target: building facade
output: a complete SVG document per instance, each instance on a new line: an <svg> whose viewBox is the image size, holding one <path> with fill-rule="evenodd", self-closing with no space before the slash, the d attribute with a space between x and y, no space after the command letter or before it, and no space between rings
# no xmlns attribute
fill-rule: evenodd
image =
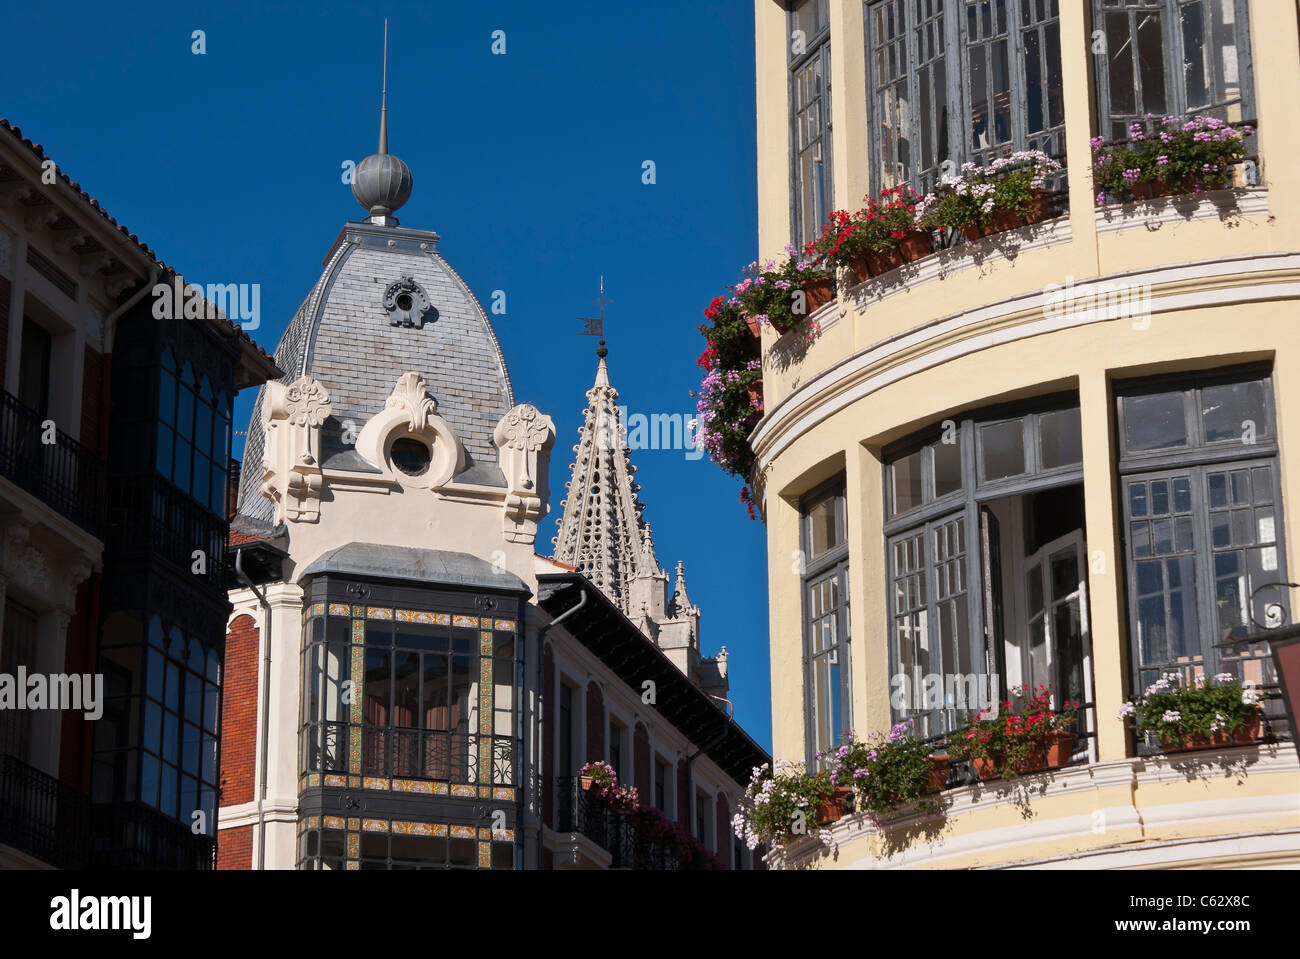
<svg viewBox="0 0 1300 959"><path fill-rule="evenodd" d="M670 868L662 849L578 787L577 774L586 761L604 761L729 866L735 849L727 824L744 776L765 757L710 693L726 696L725 661L699 657L699 611L688 601L681 567L671 594L640 513L602 349L554 559L535 553L536 526L550 508L548 474L556 430L546 413L517 399L492 325L474 294L438 250L437 233L400 226L394 214L411 194L411 171L388 151L385 118L378 152L359 165L352 190L367 216L345 225L325 258L325 269L286 330L274 357L285 375L262 388L249 426L231 542L237 558L227 642L225 745L221 756L220 868L379 869Z"/></svg>
<svg viewBox="0 0 1300 959"><path fill-rule="evenodd" d="M898 694L974 675L1003 697L1010 686L1047 683L1086 706L1078 754L1024 810L1015 789L966 784L947 791L942 819L904 818L877 828L852 815L835 826L836 855L805 841L772 858L785 867L1278 865L1300 863L1300 776L1292 731L1273 702L1266 740L1186 763L1172 761L1136 738L1119 715L1122 704L1169 670L1187 681L1224 671L1267 688L1276 684L1266 631L1290 621L1298 597L1289 545L1300 535L1300 350L1296 332L1300 172L1288 113L1300 75L1297 9L1259 2L1144 0L808 0L792 4L755 0L760 255L813 239L830 210L857 210L865 195L902 184L924 194L947 172L1021 150L1043 150L1064 164L1046 222L950 247L863 283L841 276L835 298L812 317L822 331L811 345L763 331L765 415L752 435L757 488L768 528L774 757L809 762L843 736L913 719L920 735L941 737L967 716L947 697L935 702ZM1093 138L1123 139L1130 123L1150 115L1208 115L1257 128L1230 190L1126 204L1100 201L1091 175ZM1142 310L1113 311L1116 295L1140 298Z"/></svg>
<svg viewBox="0 0 1300 959"><path fill-rule="evenodd" d="M0 549L3 608L0 671L18 695L0 700L0 866L211 868L214 861L221 668L224 654L226 504L230 417L235 392L278 373L270 358L197 292L192 317L155 311L157 288L187 290L184 279L108 215L17 128L0 120ZM54 703L55 684L96 698L95 709L71 708L74 697ZM45 684L44 700L34 700L35 681Z"/></svg>

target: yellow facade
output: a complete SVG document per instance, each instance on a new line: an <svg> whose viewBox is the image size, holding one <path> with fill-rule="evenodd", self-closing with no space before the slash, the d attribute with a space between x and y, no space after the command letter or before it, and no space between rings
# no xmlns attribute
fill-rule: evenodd
<svg viewBox="0 0 1300 959"><path fill-rule="evenodd" d="M1295 5L1252 1L1250 35L1258 123L1259 185L1232 192L1097 210L1089 141L1097 132L1090 2L1061 0L1060 29L1069 214L1051 222L936 254L906 269L902 283L885 278L839 284L839 297L815 316L823 332L803 354L764 331L764 417L752 437L757 461L755 487L767 521L774 757L798 761L806 757L803 580L799 574L801 497L832 476L843 476L846 492L853 720L859 732L890 727L890 627L882 449L950 416L1002 402L1076 390L1081 413L1083 498L1096 729L1095 761L1058 774L1022 808L1012 795L1029 787L962 787L947 794L952 804L941 825L886 856L889 845L913 827L904 822L882 833L851 817L836 828L837 855L792 847L776 861L795 866L997 866L1070 860L1099 867L1300 863L1300 769L1292 743L1229 750L1214 776L1162 759L1137 759L1117 710L1132 694L1121 480L1117 471L1115 382L1149 375L1214 370L1251 362L1271 366L1285 537L1300 544L1300 128L1291 121L1300 80L1300 32ZM787 8L774 0L755 0L760 256L777 256L791 239L790 77ZM866 36L862 0L830 0L832 209L856 210L869 190ZM1150 318L1065 315L1053 308L1054 290L1096 282L1150 285ZM1107 858L1103 850L1147 848L1148 852ZM1290 580L1300 561L1292 548Z"/></svg>

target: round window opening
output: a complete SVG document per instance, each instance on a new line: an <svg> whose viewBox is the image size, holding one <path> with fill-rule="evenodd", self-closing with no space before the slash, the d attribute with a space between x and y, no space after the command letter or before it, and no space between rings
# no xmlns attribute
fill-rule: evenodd
<svg viewBox="0 0 1300 959"><path fill-rule="evenodd" d="M391 459L396 468L407 475L418 476L426 471L431 461L431 453L429 447L422 441L409 437L403 437L394 441L391 448Z"/></svg>
<svg viewBox="0 0 1300 959"><path fill-rule="evenodd" d="M408 293L404 292L398 295L395 302L398 309L404 312L410 312L413 308L414 302L412 296Z"/></svg>

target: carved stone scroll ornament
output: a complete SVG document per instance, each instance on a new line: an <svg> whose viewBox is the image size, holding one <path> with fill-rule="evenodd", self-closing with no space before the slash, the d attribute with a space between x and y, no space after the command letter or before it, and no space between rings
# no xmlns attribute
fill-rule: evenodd
<svg viewBox="0 0 1300 959"><path fill-rule="evenodd" d="M449 424L437 414L437 402L428 394L426 381L417 372L406 372L400 376L382 411L370 419L357 437L356 450L364 459L407 488L438 489L448 484L454 476L465 467L465 454L463 446ZM408 435L416 437L429 447L430 457L428 468L418 475L409 475L395 468L391 456L392 443Z"/></svg>
<svg viewBox="0 0 1300 959"><path fill-rule="evenodd" d="M267 383L265 425L266 443L263 462L263 493L276 504L277 521L318 522L323 479L320 463L320 430L331 413L331 400L323 384L308 375L287 386L273 381Z"/></svg>
<svg viewBox="0 0 1300 959"><path fill-rule="evenodd" d="M499 464L506 478L507 495L504 507L503 530L506 539L511 542L530 543L535 541L537 522L545 515L548 492L545 488L549 455L555 439L555 428L552 420L530 404L522 404L511 409L498 424L494 432L494 439L499 451Z"/></svg>
<svg viewBox="0 0 1300 959"><path fill-rule="evenodd" d="M389 325L413 328L421 326L431 304L428 296L411 275L404 275L399 279L389 284L383 295L383 308L389 314Z"/></svg>

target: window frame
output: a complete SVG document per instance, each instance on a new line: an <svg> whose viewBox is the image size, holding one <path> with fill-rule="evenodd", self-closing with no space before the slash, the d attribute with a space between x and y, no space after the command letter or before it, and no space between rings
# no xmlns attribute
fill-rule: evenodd
<svg viewBox="0 0 1300 959"><path fill-rule="evenodd" d="M848 509L846 475L840 474L816 487L800 499L800 547L802 551L801 601L805 735L807 762L811 769L815 764L821 733L815 707L815 658L813 650L812 589L832 577L839 577L840 602L836 608L837 626L835 652L839 656L840 678L841 728L835 741L822 744L826 748L837 744L845 733L853 728L851 611L849 597L849 552L847 514ZM812 556L812 510L828 501L836 502L835 523L837 542L816 556ZM843 622L837 620L842 614Z"/></svg>
<svg viewBox="0 0 1300 959"><path fill-rule="evenodd" d="M869 140L868 177L871 191L878 193L887 186L907 186L924 195L935 187L945 160L951 160L956 170L963 162L984 163L1013 151L1039 149L1061 160L1065 152L1065 129L1063 79L1059 98L1061 115L1057 124L1050 124L1050 67L1047 50L1040 45L1039 60L1044 95L1040 110L1044 123L1043 129L1029 132L1029 82L1025 68L1026 34L1056 29L1057 67L1061 71L1059 13L1026 24L1023 10L1033 15L1032 0L1006 0L1006 32L994 37L972 41L965 26L970 0L934 0L943 17L943 55L927 61L927 69L937 62L943 62L946 120L943 124L948 156L941 156L941 143L934 143L934 165L921 169L922 120L917 5L909 0L900 3L907 62L899 79L905 80L909 101L907 134L911 155L906 179L900 173L897 146L886 158L882 122L878 120L881 79L877 74L875 51L881 39L875 35L875 10L896 0L863 0L866 99ZM1009 140L978 148L971 145L972 81L972 52L996 42L1005 36L1010 129ZM883 176L882 167L888 162L893 168L892 179ZM937 134L940 124L931 116L929 123ZM992 69L986 72L986 85L992 81Z"/></svg>
<svg viewBox="0 0 1300 959"><path fill-rule="evenodd" d="M1233 656L1228 649L1241 641L1214 641L1221 628L1217 611L1216 549L1213 537L1209 483L1210 473L1238 469L1253 471L1265 467L1270 468L1273 518L1277 582L1288 580L1282 469L1271 364L1247 364L1226 369L1136 378L1115 383L1112 393L1116 418L1116 472L1120 502L1120 542L1125 568L1128 679L1134 691L1144 688L1143 673L1165 669L1177 664L1142 664L1139 644L1137 561L1144 558L1133 555L1132 530L1133 518L1128 486L1133 481L1151 482L1183 475L1191 477L1193 564L1200 666L1207 676L1219 672L1225 661L1245 661L1254 656ZM1202 391L1209 387L1258 381L1263 384L1264 413L1269 434L1251 443L1206 440ZM1186 446L1159 450L1129 452L1125 401L1134 396L1165 394L1181 393L1187 438ZM1292 613L1289 591L1281 589L1275 602L1282 606L1288 622ZM1261 630L1252 622L1241 626L1247 635L1258 634ZM1266 677L1272 670L1266 651L1261 659ZM1252 593L1267 584L1248 581ZM1259 506L1252 497L1251 511ZM1247 544L1243 550L1261 547ZM1247 609L1254 616L1253 603ZM1153 549L1149 558L1158 558Z"/></svg>
<svg viewBox="0 0 1300 959"><path fill-rule="evenodd" d="M1104 16L1128 12L1131 21L1143 8L1161 13L1162 52L1165 56L1163 78L1164 110L1152 111L1146 102L1145 91L1135 90L1142 95L1142 103L1135 102L1136 114L1116 113L1111 109L1109 61L1105 52L1095 53L1092 68L1095 97L1094 107L1098 134L1109 139L1126 139L1128 125L1147 114L1187 116L1197 112L1217 116L1228 113L1231 101L1199 107L1188 107L1186 84L1180 81L1183 71L1171 68L1170 64L1187 64L1182 25L1183 10L1198 4L1204 9L1205 0L1091 0L1088 9L1091 31L1105 33ZM1234 12L1234 35L1240 97L1240 117L1230 122L1253 120L1256 115L1250 9L1249 0L1232 0ZM1116 137L1116 122L1125 129L1124 137ZM1134 32L1130 26L1128 37L1133 42ZM1133 70L1140 69L1135 56Z"/></svg>
<svg viewBox="0 0 1300 959"><path fill-rule="evenodd" d="M790 233L792 245L799 249L815 238L835 202L833 167L833 142L831 64L831 35L828 4L826 21L814 36L806 36L804 51L797 55L792 52L791 38L798 27L797 10L805 4L822 5L826 0L797 0L786 4L787 107L788 153L790 160ZM819 138L823 155L825 209L811 225L812 235L803 235L802 183L800 176L799 122L802 111L798 104L798 76L815 58L820 62L823 89L818 100L822 116Z"/></svg>

